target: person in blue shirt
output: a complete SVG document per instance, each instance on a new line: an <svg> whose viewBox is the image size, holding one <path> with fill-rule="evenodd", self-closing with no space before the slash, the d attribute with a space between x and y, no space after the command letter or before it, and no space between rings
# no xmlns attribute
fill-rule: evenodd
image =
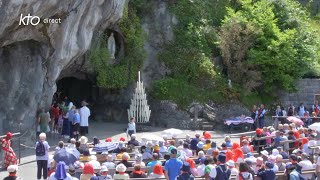
<svg viewBox="0 0 320 180"><path fill-rule="evenodd" d="M195 133L195 138L193 138L190 142L190 148L192 151L194 156L198 155L197 154L197 149L198 149L197 145L200 140L199 137L200 139L200 135L198 132L196 135Z"/></svg>
<svg viewBox="0 0 320 180"><path fill-rule="evenodd" d="M261 180L266 180L270 179L271 180L276 179L275 172L272 170L274 166L275 165L270 162L266 162L264 166L263 164L258 172L257 176L261 178Z"/></svg>
<svg viewBox="0 0 320 180"><path fill-rule="evenodd" d="M282 139L280 135L280 133L278 130L276 133L276 136L273 143L273 147L276 148L280 146L280 142Z"/></svg>
<svg viewBox="0 0 320 180"><path fill-rule="evenodd" d="M180 169L182 168L183 164L183 162L182 161L177 159L177 149L172 149L171 152L171 156L170 160L168 160L165 164L165 176L167 180L175 180L180 174Z"/></svg>
<svg viewBox="0 0 320 180"><path fill-rule="evenodd" d="M265 125L264 119L266 111L264 105L265 104L261 104L259 110L258 109L258 114L257 119L258 117L258 122L259 128L263 128Z"/></svg>
<svg viewBox="0 0 320 180"><path fill-rule="evenodd" d="M157 153L153 153L152 159L153 160L146 165L149 167L151 167L152 170L150 170L148 171L148 175L152 173L153 169L153 168L156 164L162 165L162 162L158 160L158 154Z"/></svg>
<svg viewBox="0 0 320 180"><path fill-rule="evenodd" d="M79 110L77 109L76 108L73 118L73 136L77 141L79 137L80 118Z"/></svg>

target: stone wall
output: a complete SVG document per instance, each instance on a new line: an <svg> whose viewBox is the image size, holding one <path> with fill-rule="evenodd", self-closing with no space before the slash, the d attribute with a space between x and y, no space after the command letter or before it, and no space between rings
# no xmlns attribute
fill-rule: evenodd
<svg viewBox="0 0 320 180"><path fill-rule="evenodd" d="M320 94L320 79L301 79L296 82L296 87L297 91L293 93L283 93L285 92L280 93L280 101L284 104L282 105L287 106L291 103L296 107L302 102L308 107L306 108L310 108L314 102L314 95L316 94Z"/></svg>

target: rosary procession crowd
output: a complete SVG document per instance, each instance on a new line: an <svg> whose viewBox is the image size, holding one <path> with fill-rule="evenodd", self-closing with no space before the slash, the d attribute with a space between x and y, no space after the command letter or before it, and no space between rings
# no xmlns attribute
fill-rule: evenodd
<svg viewBox="0 0 320 180"><path fill-rule="evenodd" d="M252 115L257 122L254 137L241 136L238 141L232 141L230 137L226 136L224 142L218 145L209 132L196 133L194 137L187 135L183 138L179 138L174 134L169 137L165 135L159 140L140 140L136 139L135 119L131 118L128 124L127 133L130 138L127 142L123 136L117 141L109 137L102 141L95 137L92 143L88 143L88 138L84 136L88 133L88 119L91 111L86 107L87 103L83 101L82 106L83 113L79 113L72 104L67 109L62 102L60 105L53 105L51 118L53 123L52 130L57 131L59 127L59 118L63 117L62 132L68 131L66 135L70 136L70 144L60 141L53 155L49 155L49 145L46 139L50 121L44 121L49 116L42 111L39 115L39 138L35 146L37 165L37 179L52 180L90 180L113 179L117 180L130 179L153 179L182 180L205 179L225 180L229 179L244 180L259 179L263 180L276 179L301 180L314 179L320 174L320 156L316 157L320 152L319 147L319 132L311 129L301 124L290 123L280 118L284 113L279 106L276 111L276 116L279 116L279 122L273 127L264 127L260 120L264 118L265 110L262 104L259 109L253 108ZM9 175L3 180L22 179L18 174L17 158L11 146L12 133L8 132L6 137L2 139L2 148L4 155L3 167L7 168ZM288 109L288 113L306 114L307 109L301 104L295 111L292 105ZM319 110L317 102L313 107L312 114L319 115ZM108 148L98 148L102 144L108 144ZM83 118L87 123L81 123ZM311 122L305 124L310 126Z"/></svg>
<svg viewBox="0 0 320 180"><path fill-rule="evenodd" d="M138 141L135 134L131 134L131 139L126 142L125 138L120 138L116 148L111 151L102 151L92 154L90 149L101 143L97 138L94 138L92 143L88 143L88 139L82 135L79 140L71 139L71 143L67 146L62 142L59 143L56 153L62 149L70 149L74 151L78 151L82 155L71 164L67 158L63 161L55 162L49 155L49 145L46 141L46 134L42 132L39 136L40 140L37 143L36 148L38 170L37 175L37 179L41 179L58 180L62 179L66 180L77 179L84 180L107 179L114 179L118 180L134 178L152 179L185 180L191 180L196 178L224 180L231 179L243 180L260 179L265 180L272 179L276 179L278 174L286 175L285 178L290 180L313 179L316 177L317 168L320 167L320 158L313 162L313 157L318 151L317 146L318 144L316 132L307 128L293 124L280 124L277 129L270 127L265 127L261 129L256 129L255 134L251 139L245 136L240 138L240 142L232 141L230 137L225 137L225 142L219 145L212 140L212 136L209 132L196 133L194 139L187 135L184 139L173 137L169 140L165 135L162 141L148 141L146 142ZM9 173L9 177L17 177L18 166L14 165L10 165L7 169ZM115 140L111 138L107 138L103 141L111 143ZM312 173L304 174L305 170L312 170ZM10 142L10 133L8 140ZM7 180L13 178L4 178Z"/></svg>

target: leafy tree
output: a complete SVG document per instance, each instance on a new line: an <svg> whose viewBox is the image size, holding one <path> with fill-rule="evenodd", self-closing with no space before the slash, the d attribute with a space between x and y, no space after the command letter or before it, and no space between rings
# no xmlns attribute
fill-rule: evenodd
<svg viewBox="0 0 320 180"><path fill-rule="evenodd" d="M220 39L219 46L223 55L224 63L228 70L228 74L232 80L242 85L247 91L257 90L261 92L269 94L280 88L287 90L293 90L293 84L294 80L302 76L305 72L312 59L316 57L316 41L310 39L310 33L312 33L312 29L306 27L309 23L305 12L298 4L279 6L283 3L294 3L293 0L270 1L268 0L240 0L242 6L236 10L228 8L228 13L224 20L220 33ZM233 62L239 62L241 68L235 68ZM243 82L243 79L251 81L250 86ZM296 19L291 21L288 20L294 18ZM237 78L240 74L242 78Z"/></svg>

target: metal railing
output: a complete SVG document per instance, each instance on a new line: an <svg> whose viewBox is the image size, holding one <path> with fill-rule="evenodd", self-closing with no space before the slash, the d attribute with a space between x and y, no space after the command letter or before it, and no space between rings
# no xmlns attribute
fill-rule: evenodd
<svg viewBox="0 0 320 180"><path fill-rule="evenodd" d="M11 147L13 144L17 144L13 142L15 142L15 138L16 139L18 140L18 144L13 146L18 146L14 148L13 149L14 152L18 151L18 160L20 165L21 161L21 133L19 132L11 134L13 135L13 138L11 140ZM5 157L1 157L3 156L2 147L1 149L1 153L0 153L1 155L0 154L1 165L3 162L3 158ZM6 137L6 135L1 135L0 138L1 139Z"/></svg>

